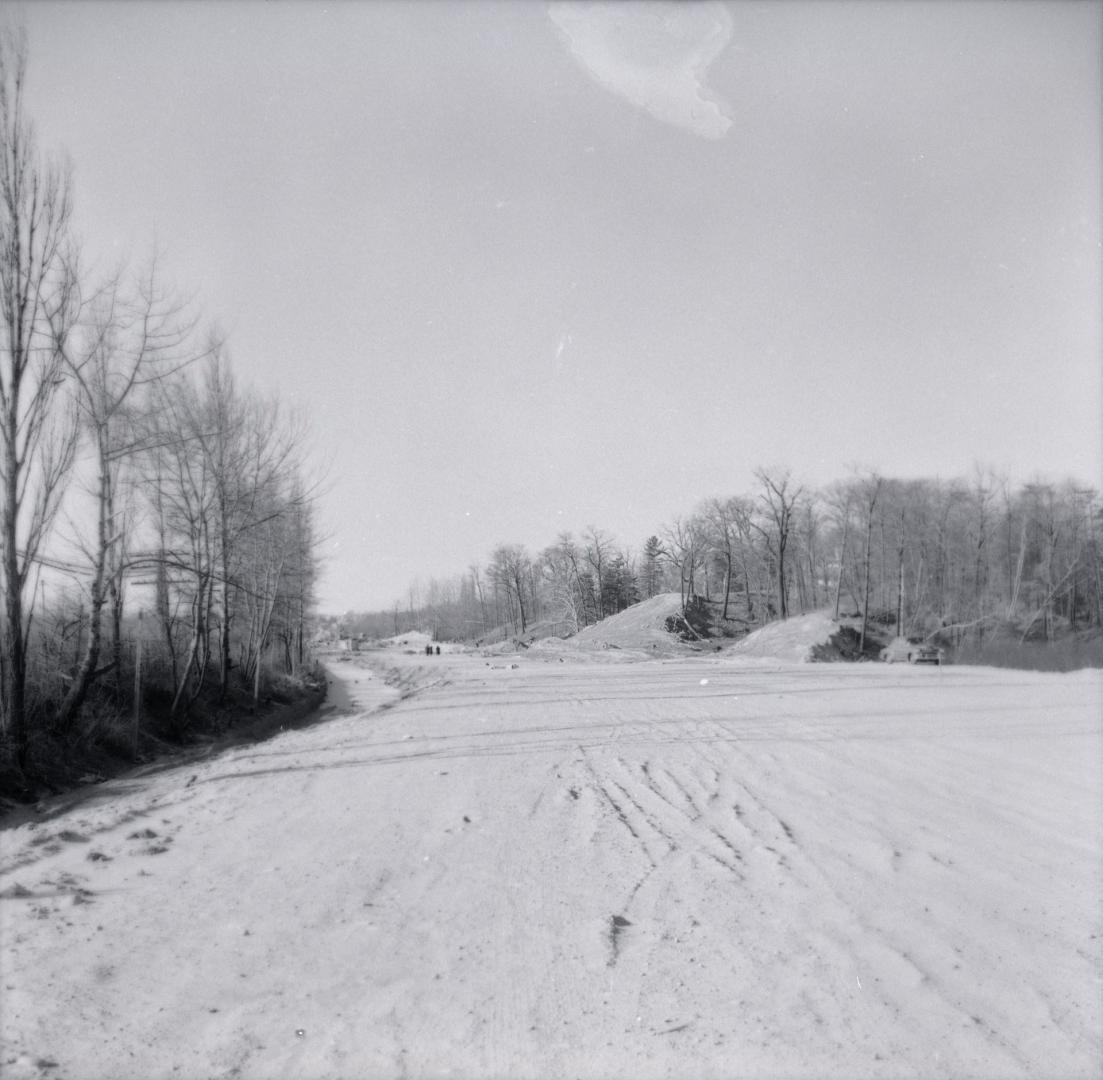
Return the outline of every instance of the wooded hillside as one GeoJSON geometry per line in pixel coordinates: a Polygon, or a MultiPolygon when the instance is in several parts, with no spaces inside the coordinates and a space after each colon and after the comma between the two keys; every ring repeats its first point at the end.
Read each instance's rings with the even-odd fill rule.
{"type": "Polygon", "coordinates": [[[737,633],[788,614],[824,609],[917,636],[933,635],[965,652],[997,637],[1007,642],[1050,642],[1073,631],[1100,627],[1103,604],[1103,510],[1097,493],[1075,483],[1039,481],[1017,486],[991,472],[977,469],[970,478],[902,480],[862,471],[817,491],[799,484],[787,472],[757,470],[757,487],[746,494],[705,499],[690,514],[674,518],[636,547],[621,545],[606,531],[591,527],[578,537],[565,533],[536,554],[515,543],[497,546],[485,565],[475,565],[462,577],[413,585],[393,610],[334,619],[331,632],[382,636],[417,627],[456,640],[525,634],[538,623],[541,631],[569,634],[658,592],[672,590],[707,603],[719,632],[737,633]]]}

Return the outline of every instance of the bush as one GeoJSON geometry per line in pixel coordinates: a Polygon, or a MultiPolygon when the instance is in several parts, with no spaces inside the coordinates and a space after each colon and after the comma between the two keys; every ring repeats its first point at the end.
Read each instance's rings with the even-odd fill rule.
{"type": "Polygon", "coordinates": [[[684,612],[685,620],[699,637],[707,637],[711,634],[712,622],[712,615],[708,602],[698,596],[692,596],[685,606],[684,612]]]}
{"type": "Polygon", "coordinates": [[[882,626],[896,626],[897,617],[895,609],[874,609],[869,612],[867,622],[882,626]]]}
{"type": "Polygon", "coordinates": [[[683,614],[668,616],[663,623],[668,633],[676,634],[683,641],[699,640],[710,636],[712,629],[712,618],[707,601],[695,595],[686,602],[683,614]]]}
{"type": "Polygon", "coordinates": [[[0,734],[0,813],[17,804],[68,790],[93,778],[101,779],[118,774],[140,762],[160,757],[197,742],[207,743],[214,739],[261,739],[287,727],[302,726],[324,700],[326,688],[324,669],[318,664],[301,679],[279,674],[266,676],[263,684],[266,694],[259,710],[254,708],[251,691],[232,678],[227,699],[220,702],[216,685],[207,686],[191,706],[172,716],[173,691],[163,686],[143,685],[140,733],[135,747],[132,703],[116,701],[107,687],[96,687],[73,725],[63,732],[45,718],[31,730],[25,769],[18,766],[14,744],[6,734],[0,734]]]}

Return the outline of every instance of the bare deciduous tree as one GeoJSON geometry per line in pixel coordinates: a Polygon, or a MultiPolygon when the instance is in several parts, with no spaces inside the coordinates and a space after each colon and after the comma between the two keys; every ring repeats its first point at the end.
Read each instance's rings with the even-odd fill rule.
{"type": "Polygon", "coordinates": [[[77,284],[68,243],[72,207],[69,169],[39,160],[33,128],[24,111],[27,62],[26,36],[15,32],[0,33],[0,490],[0,571],[4,590],[3,691],[4,721],[11,728],[20,762],[25,763],[28,745],[26,686],[29,613],[24,607],[29,576],[56,518],[64,481],[70,469],[76,445],[76,423],[59,416],[57,405],[64,382],[64,348],[77,306],[77,284]]]}
{"type": "Polygon", "coordinates": [[[778,612],[778,616],[783,619],[788,617],[788,585],[786,559],[795,508],[803,492],[803,486],[793,487],[789,471],[774,471],[773,475],[764,469],[756,469],[754,474],[761,486],[760,499],[768,518],[769,526],[758,528],[773,556],[778,612]]]}
{"type": "Polygon", "coordinates": [[[121,625],[132,506],[121,501],[122,468],[144,445],[135,418],[145,404],[138,397],[155,380],[165,378],[192,359],[182,350],[194,327],[194,321],[182,318],[182,307],[158,287],[155,261],[151,264],[135,284],[125,286],[121,274],[113,278],[86,304],[83,316],[65,351],[66,368],[73,385],[83,433],[91,445],[96,474],[92,492],[95,508],[95,536],[80,544],[90,565],[88,635],[85,652],[59,708],[58,721],[63,730],[71,724],[96,679],[109,671],[121,671],[121,625]],[[110,599],[112,619],[111,660],[101,669],[103,609],[110,599]]]}
{"type": "Polygon", "coordinates": [[[599,620],[609,613],[605,609],[603,590],[603,581],[613,549],[613,538],[606,531],[591,525],[583,536],[585,559],[592,571],[594,617],[599,620]]]}
{"type": "Polygon", "coordinates": [[[526,586],[530,580],[529,570],[530,558],[522,545],[499,545],[493,554],[491,564],[488,568],[488,576],[493,585],[504,594],[506,601],[506,610],[508,619],[517,623],[522,634],[527,630],[528,620],[526,586]]]}
{"type": "Polygon", "coordinates": [[[704,539],[705,531],[701,520],[696,516],[688,518],[676,517],[664,530],[664,549],[670,561],[679,572],[680,591],[683,613],[696,593],[696,575],[701,562],[705,545],[704,539]]]}

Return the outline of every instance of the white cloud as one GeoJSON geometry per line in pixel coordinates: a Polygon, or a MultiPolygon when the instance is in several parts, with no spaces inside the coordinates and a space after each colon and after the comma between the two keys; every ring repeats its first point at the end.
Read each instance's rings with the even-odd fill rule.
{"type": "Polygon", "coordinates": [[[549,14],[578,63],[602,86],[648,112],[654,118],[710,139],[721,139],[732,125],[724,102],[704,85],[709,66],[730,40],[732,29],[731,17],[721,3],[622,3],[556,3],[549,6],[549,14]]]}

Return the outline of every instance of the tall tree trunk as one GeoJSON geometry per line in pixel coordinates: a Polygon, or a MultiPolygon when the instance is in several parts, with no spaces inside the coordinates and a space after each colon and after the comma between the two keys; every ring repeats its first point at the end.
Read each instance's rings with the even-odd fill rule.
{"type": "Polygon", "coordinates": [[[17,514],[17,475],[5,476],[6,483],[3,527],[4,535],[5,636],[5,720],[10,725],[20,768],[26,768],[29,746],[29,735],[26,712],[26,648],[24,639],[23,578],[18,555],[17,514]]]}
{"type": "Polygon", "coordinates": [[[859,652],[864,653],[868,625],[868,612],[870,588],[870,581],[873,516],[872,518],[872,507],[867,522],[867,531],[865,547],[863,595],[863,605],[859,652]]]}
{"type": "Polygon", "coordinates": [[[900,518],[900,528],[898,542],[898,570],[896,623],[898,636],[904,636],[904,612],[905,590],[904,560],[906,543],[905,538],[905,514],[901,509],[900,518]]]}
{"type": "Polygon", "coordinates": [[[788,606],[785,559],[785,544],[779,536],[776,563],[776,576],[779,618],[783,619],[787,618],[789,613],[788,606]]]}
{"type": "Polygon", "coordinates": [[[0,627],[3,638],[3,720],[12,733],[19,766],[26,767],[29,749],[29,719],[27,709],[27,657],[29,630],[24,594],[29,571],[54,521],[61,489],[75,450],[76,424],[66,433],[55,426],[59,389],[64,384],[63,347],[75,310],[76,284],[66,246],[72,206],[68,173],[39,161],[33,125],[24,112],[27,60],[26,35],[6,29],[0,36],[0,280],[0,516],[0,560],[6,625],[0,627]]]}
{"type": "Polygon", "coordinates": [[[728,617],[728,609],[731,590],[733,563],[733,559],[731,549],[729,544],[725,553],[726,560],[725,567],[724,594],[721,619],[725,621],[728,617]]]}
{"type": "Polygon", "coordinates": [[[105,584],[106,568],[110,539],[108,535],[111,503],[110,492],[110,476],[105,453],[102,453],[99,483],[96,546],[93,579],[91,585],[88,644],[81,664],[59,708],[57,720],[62,730],[68,730],[79,712],[97,675],[102,641],[102,613],[107,598],[105,584]]]}
{"type": "Polygon", "coordinates": [[[846,556],[846,548],[847,542],[849,521],[844,522],[843,536],[841,541],[839,563],[834,598],[834,618],[838,621],[840,614],[840,602],[842,585],[846,556]]]}

